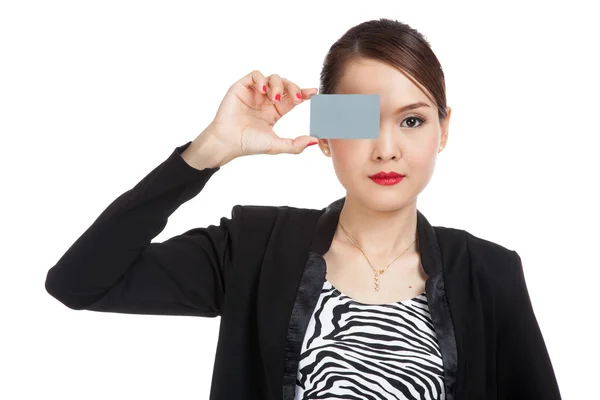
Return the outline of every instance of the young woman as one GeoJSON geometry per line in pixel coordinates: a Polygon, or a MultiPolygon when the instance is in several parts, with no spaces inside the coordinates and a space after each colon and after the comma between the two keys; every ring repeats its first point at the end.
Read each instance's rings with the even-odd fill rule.
{"type": "Polygon", "coordinates": [[[531,304],[519,254],[460,229],[432,226],[417,208],[417,197],[432,178],[437,156],[447,142],[451,109],[446,105],[444,76],[440,64],[423,35],[403,23],[384,19],[365,22],[350,29],[330,48],[321,73],[320,94],[380,94],[380,135],[377,139],[329,140],[301,136],[294,140],[279,138],[272,129],[280,118],[318,92],[317,88],[303,88],[276,74],[266,76],[254,70],[229,88],[211,124],[198,137],[178,148],[134,187],[117,198],[47,273],[46,291],[72,309],[122,313],[222,317],[210,399],[487,399],[561,399],[553,368],[531,304]],[[347,195],[320,210],[289,207],[235,205],[231,218],[222,217],[219,226],[198,227],[160,243],[149,243],[163,230],[171,213],[198,194],[213,175],[236,157],[261,154],[301,153],[307,146],[318,143],[324,157],[331,157],[335,171],[347,195]]]}

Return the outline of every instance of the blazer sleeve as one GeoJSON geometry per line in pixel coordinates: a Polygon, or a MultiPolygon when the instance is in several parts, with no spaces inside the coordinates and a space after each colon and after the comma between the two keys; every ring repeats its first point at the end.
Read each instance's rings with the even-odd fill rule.
{"type": "Polygon", "coordinates": [[[532,306],[525,279],[521,259],[517,252],[513,251],[515,270],[514,282],[507,307],[504,311],[504,316],[498,331],[497,365],[498,383],[498,399],[516,400],[523,399],[535,399],[554,400],[561,399],[559,388],[547,349],[532,306]]]}
{"type": "Polygon", "coordinates": [[[191,141],[174,149],[172,154],[131,189],[121,195],[111,203],[47,273],[45,287],[48,293],[71,309],[134,314],[175,315],[214,317],[220,314],[225,290],[225,277],[232,265],[241,224],[241,205],[233,206],[231,218],[222,217],[218,225],[192,229],[162,242],[150,243],[166,226],[169,216],[181,205],[198,194],[219,167],[200,170],[190,166],[180,155],[190,145],[191,141]]]}

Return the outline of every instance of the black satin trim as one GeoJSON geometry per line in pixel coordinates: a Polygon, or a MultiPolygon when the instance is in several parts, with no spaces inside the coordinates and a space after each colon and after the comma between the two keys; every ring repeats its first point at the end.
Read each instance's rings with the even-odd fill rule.
{"type": "Polygon", "coordinates": [[[436,333],[436,337],[439,345],[443,363],[445,389],[446,387],[446,400],[456,400],[456,387],[458,360],[455,333],[448,302],[445,291],[445,285],[443,277],[443,267],[440,248],[434,229],[421,212],[417,211],[417,229],[419,241],[419,250],[424,271],[429,277],[426,282],[426,293],[431,317],[436,333]]]}
{"type": "Polygon", "coordinates": [[[317,220],[309,250],[309,254],[297,293],[289,322],[285,352],[283,386],[283,400],[295,400],[295,387],[301,348],[306,330],[320,294],[326,275],[326,266],[322,255],[328,251],[332,242],[342,208],[345,201],[345,197],[335,201],[325,208],[323,213],[317,220]]]}
{"type": "Polygon", "coordinates": [[[285,352],[283,384],[283,400],[294,400],[297,373],[302,343],[311,317],[319,297],[321,289],[325,281],[326,269],[323,257],[318,254],[310,252],[300,284],[289,322],[285,352]]]}

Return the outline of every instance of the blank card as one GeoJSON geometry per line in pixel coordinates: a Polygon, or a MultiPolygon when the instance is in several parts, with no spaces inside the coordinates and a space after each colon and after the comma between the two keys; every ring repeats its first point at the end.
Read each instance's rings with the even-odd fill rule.
{"type": "Polygon", "coordinates": [[[338,139],[375,139],[379,137],[380,119],[380,96],[376,94],[318,94],[310,97],[310,135],[317,138],[338,139]]]}

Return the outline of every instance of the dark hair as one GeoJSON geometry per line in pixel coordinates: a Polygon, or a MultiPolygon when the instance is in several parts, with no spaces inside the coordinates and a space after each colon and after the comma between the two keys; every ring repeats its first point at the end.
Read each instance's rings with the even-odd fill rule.
{"type": "Polygon", "coordinates": [[[440,123],[445,120],[447,115],[444,73],[438,59],[433,52],[427,39],[420,33],[406,24],[393,20],[382,18],[378,20],[372,20],[361,23],[351,28],[331,46],[326,56],[320,77],[320,94],[333,94],[350,61],[360,58],[373,59],[387,64],[403,72],[412,82],[425,88],[432,95],[433,99],[426,93],[427,97],[437,106],[440,123]]]}

